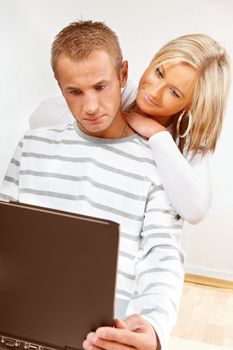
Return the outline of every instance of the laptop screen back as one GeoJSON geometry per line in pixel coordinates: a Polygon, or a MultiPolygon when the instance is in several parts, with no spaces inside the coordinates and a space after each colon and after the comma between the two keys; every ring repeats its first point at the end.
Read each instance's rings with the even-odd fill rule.
{"type": "Polygon", "coordinates": [[[89,217],[13,203],[2,203],[0,205],[0,335],[4,335],[44,346],[55,348],[70,348],[81,349],[83,341],[89,331],[94,330],[99,326],[113,324],[115,286],[117,263],[119,231],[119,224],[89,217]]]}

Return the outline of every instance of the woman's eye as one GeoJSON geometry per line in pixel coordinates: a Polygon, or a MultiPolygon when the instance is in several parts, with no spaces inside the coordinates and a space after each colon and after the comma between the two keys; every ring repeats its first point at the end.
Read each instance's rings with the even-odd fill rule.
{"type": "Polygon", "coordinates": [[[156,73],[159,78],[163,78],[163,74],[161,70],[158,68],[156,69],[156,73]]]}
{"type": "Polygon", "coordinates": [[[180,98],[180,95],[175,91],[177,90],[171,89],[170,90],[171,94],[176,97],[179,98],[180,98]]]}

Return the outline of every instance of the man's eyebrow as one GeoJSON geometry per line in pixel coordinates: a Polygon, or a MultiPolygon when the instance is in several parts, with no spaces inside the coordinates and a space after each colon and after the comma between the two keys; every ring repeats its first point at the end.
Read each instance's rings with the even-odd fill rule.
{"type": "Polygon", "coordinates": [[[94,84],[93,85],[94,87],[100,85],[106,84],[107,82],[107,80],[103,79],[101,79],[101,80],[97,82],[94,84]]]}
{"type": "Polygon", "coordinates": [[[66,91],[75,90],[80,90],[80,88],[71,86],[67,86],[65,89],[66,91]]]}
{"type": "MultiPolygon", "coordinates": [[[[100,85],[106,84],[108,81],[106,79],[102,79],[98,81],[91,86],[96,87],[100,85]]],[[[72,86],[68,86],[64,89],[67,91],[76,90],[80,91],[82,90],[78,87],[72,86]]]]}

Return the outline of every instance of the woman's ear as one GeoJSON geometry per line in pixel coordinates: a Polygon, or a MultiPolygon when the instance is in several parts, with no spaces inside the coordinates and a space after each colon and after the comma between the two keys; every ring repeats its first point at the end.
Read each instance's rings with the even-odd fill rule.
{"type": "Polygon", "coordinates": [[[121,88],[125,87],[128,77],[128,61],[125,60],[122,64],[120,70],[120,84],[121,88]]]}

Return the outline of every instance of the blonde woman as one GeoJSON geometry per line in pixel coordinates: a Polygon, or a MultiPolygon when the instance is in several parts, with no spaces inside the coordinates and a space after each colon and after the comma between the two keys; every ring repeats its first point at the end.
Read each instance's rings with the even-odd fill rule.
{"type": "MultiPolygon", "coordinates": [[[[209,158],[214,151],[221,130],[229,87],[230,71],[229,59],[224,49],[214,40],[204,34],[194,34],[179,37],[169,42],[159,50],[142,76],[137,91],[130,81],[122,93],[122,109],[131,110],[126,119],[130,126],[138,133],[147,138],[153,153],[164,188],[171,203],[179,215],[187,221],[193,224],[200,222],[206,215],[211,203],[212,192],[209,171],[209,158]]],[[[43,102],[30,117],[30,127],[35,128],[47,126],[73,119],[62,98],[57,97],[43,102]]]]}
{"type": "Polygon", "coordinates": [[[204,34],[195,34],[179,37],[169,42],[159,50],[140,79],[136,100],[131,106],[127,121],[136,132],[147,138],[153,153],[164,188],[170,201],[181,217],[193,224],[202,220],[206,214],[210,206],[212,194],[208,164],[210,155],[214,152],[222,125],[229,87],[230,73],[229,59],[224,49],[214,40],[204,34]]]}

